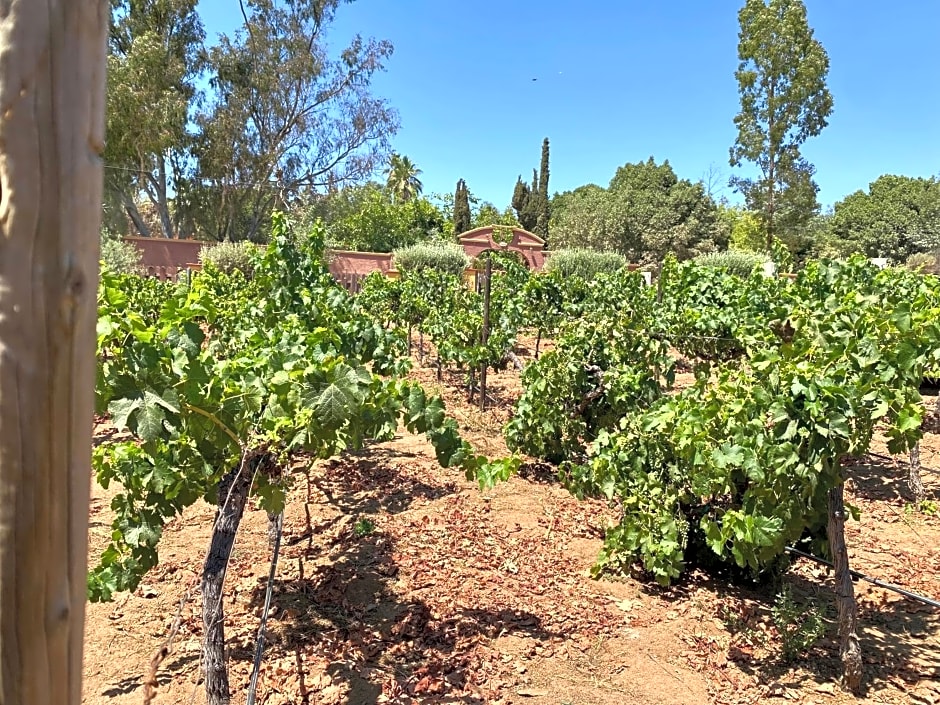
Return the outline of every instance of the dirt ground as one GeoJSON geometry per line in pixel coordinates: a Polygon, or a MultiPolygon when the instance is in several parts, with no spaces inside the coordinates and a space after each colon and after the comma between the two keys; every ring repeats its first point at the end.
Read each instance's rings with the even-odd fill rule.
{"type": "MultiPolygon", "coordinates": [[[[258,702],[274,705],[301,703],[530,703],[534,705],[697,705],[703,703],[940,703],[940,612],[861,581],[857,583],[866,692],[859,700],[840,692],[831,582],[826,569],[800,559],[785,577],[798,599],[814,601],[830,626],[825,637],[795,663],[783,664],[771,612],[774,587],[739,588],[696,571],[668,590],[631,579],[592,579],[588,571],[598,553],[604,528],[615,516],[602,502],[575,500],[555,482],[550,468],[530,463],[518,478],[483,492],[456,471],[439,468],[425,439],[404,433],[392,441],[310,467],[309,476],[300,467],[290,495],[258,689],[258,702]]],[[[180,614],[178,632],[159,672],[156,703],[204,703],[199,667],[201,624],[198,579],[208,542],[213,509],[200,503],[167,527],[160,549],[161,562],[137,591],[108,604],[89,605],[86,628],[84,703],[143,703],[143,675],[180,614]]],[[[853,465],[846,499],[861,508],[861,521],[848,524],[847,537],[853,569],[940,599],[940,518],[912,510],[904,482],[904,466],[871,455],[853,465]]],[[[234,703],[244,703],[271,558],[265,513],[254,508],[245,514],[226,580],[226,622],[234,703]]],[[[506,452],[500,430],[519,391],[519,373],[508,371],[490,376],[491,409],[482,413],[467,403],[454,374],[438,387],[433,369],[418,369],[414,375],[445,394],[449,409],[478,450],[495,456],[506,452]]],[[[90,561],[95,561],[109,538],[109,492],[93,487],[90,561]]],[[[922,463],[940,469],[940,436],[929,435],[922,444],[922,463]]],[[[940,500],[940,474],[932,469],[923,476],[935,499],[940,500]]]]}

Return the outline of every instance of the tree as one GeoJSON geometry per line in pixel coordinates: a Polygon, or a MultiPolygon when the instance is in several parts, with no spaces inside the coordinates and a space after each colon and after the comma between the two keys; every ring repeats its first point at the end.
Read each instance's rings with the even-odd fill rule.
{"type": "Polygon", "coordinates": [[[538,187],[538,214],[535,233],[547,241],[549,232],[550,210],[550,201],[548,193],[549,171],[549,141],[547,137],[543,140],[538,187]]]}
{"type": "Polygon", "coordinates": [[[453,217],[454,229],[454,233],[458,235],[469,230],[471,225],[471,214],[469,197],[469,193],[465,181],[461,178],[457,184],[454,200],[453,217]]]}
{"type": "Polygon", "coordinates": [[[311,210],[310,217],[320,219],[326,224],[328,245],[336,249],[382,252],[388,252],[425,240],[442,235],[445,228],[445,218],[441,211],[425,198],[416,198],[406,201],[394,199],[389,189],[373,182],[359,186],[348,186],[318,200],[311,210]]]}
{"type": "Polygon", "coordinates": [[[520,224],[513,211],[512,207],[508,207],[501,211],[491,202],[483,201],[474,211],[471,225],[471,229],[493,225],[499,225],[511,227],[520,227],[520,224]]]}
{"type": "Polygon", "coordinates": [[[422,172],[407,156],[403,156],[396,153],[391,153],[385,172],[387,179],[387,186],[392,194],[397,200],[405,202],[420,195],[423,188],[422,183],[418,177],[422,172]]]}
{"type": "Polygon", "coordinates": [[[552,200],[552,214],[551,225],[553,249],[570,248],[585,248],[599,250],[618,250],[616,235],[608,227],[606,216],[608,205],[608,193],[606,189],[596,184],[588,184],[569,191],[556,194],[552,200]]]}
{"type": "Polygon", "coordinates": [[[735,75],[739,86],[742,110],[733,118],[738,131],[734,146],[730,150],[730,166],[739,167],[744,161],[754,162],[760,171],[757,179],[732,176],[731,183],[744,197],[749,208],[761,214],[769,250],[778,231],[784,232],[807,222],[818,210],[812,166],[801,157],[800,147],[807,139],[821,133],[833,108],[832,97],[826,86],[829,63],[828,55],[808,25],[805,6],[801,0],[756,0],[747,0],[739,15],[740,26],[738,52],[740,62],[735,75]]]}
{"type": "Polygon", "coordinates": [[[342,0],[314,0],[302,3],[284,0],[252,0],[247,6],[245,26],[232,37],[222,36],[209,53],[211,98],[195,119],[199,131],[194,144],[195,169],[178,194],[180,206],[192,224],[216,239],[261,239],[273,207],[288,205],[304,191],[341,186],[368,178],[385,158],[389,138],[397,128],[397,115],[384,101],[370,94],[371,79],[392,53],[391,43],[355,37],[336,59],[329,56],[324,34],[342,0]]]}
{"type": "Polygon", "coordinates": [[[110,198],[125,212],[140,235],[151,235],[151,229],[139,212],[135,197],[142,192],[157,212],[163,237],[175,237],[176,225],[171,208],[171,194],[176,190],[191,139],[187,126],[197,94],[195,83],[204,68],[204,29],[196,11],[196,0],[112,0],[108,64],[107,116],[105,159],[109,166],[106,183],[110,198]]]}
{"type": "Polygon", "coordinates": [[[88,506],[94,395],[99,228],[101,219],[107,23],[106,2],[6,2],[0,17],[0,44],[5,50],[0,72],[0,178],[3,188],[0,216],[0,499],[0,702],[21,705],[79,705],[82,701],[82,656],[87,577],[88,506]]]}
{"type": "Polygon", "coordinates": [[[720,221],[717,206],[707,195],[702,184],[678,178],[668,161],[657,165],[652,157],[647,161],[621,166],[606,189],[591,184],[556,197],[552,222],[553,249],[578,247],[621,252],[633,262],[644,263],[660,262],[669,252],[682,259],[726,248],[730,230],[720,221]]]}
{"type": "Polygon", "coordinates": [[[859,190],[835,204],[830,226],[833,236],[850,249],[863,252],[871,257],[887,257],[896,262],[903,262],[913,254],[932,252],[940,249],[940,179],[883,175],[869,185],[868,192],[859,190]]]}
{"type": "Polygon", "coordinates": [[[718,205],[719,219],[727,230],[729,235],[729,246],[738,251],[761,252],[765,250],[766,242],[759,215],[739,206],[718,205]]]}
{"type": "Polygon", "coordinates": [[[543,140],[540,170],[533,169],[533,175],[531,186],[526,184],[522,179],[520,174],[514,189],[511,203],[522,228],[547,239],[551,207],[548,195],[549,163],[549,143],[547,137],[543,140]]]}

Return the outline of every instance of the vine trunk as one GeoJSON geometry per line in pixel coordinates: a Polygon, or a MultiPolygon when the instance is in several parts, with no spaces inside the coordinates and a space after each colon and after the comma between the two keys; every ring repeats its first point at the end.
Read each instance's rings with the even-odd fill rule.
{"type": "Polygon", "coordinates": [[[255,463],[242,461],[223,477],[219,484],[218,507],[209,551],[204,565],[202,586],[204,633],[203,656],[207,701],[208,705],[230,705],[230,694],[225,647],[224,614],[222,595],[225,574],[234,543],[237,530],[244,512],[252,482],[255,463]]]}
{"type": "Polygon", "coordinates": [[[857,632],[857,609],[844,532],[845,516],[844,493],[844,484],[840,484],[829,491],[828,504],[828,523],[827,532],[835,573],[838,620],[838,630],[840,641],[840,654],[843,665],[843,687],[857,695],[861,687],[862,664],[860,644],[857,632]]]}

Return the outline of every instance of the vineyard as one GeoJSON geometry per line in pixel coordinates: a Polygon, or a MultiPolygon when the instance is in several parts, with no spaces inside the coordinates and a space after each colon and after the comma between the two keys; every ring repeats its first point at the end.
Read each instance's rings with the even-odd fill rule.
{"type": "Polygon", "coordinates": [[[93,645],[88,646],[86,702],[183,702],[204,688],[209,704],[257,698],[257,702],[598,702],[761,702],[769,696],[811,702],[857,694],[886,703],[938,700],[937,609],[852,580],[852,568],[937,600],[937,412],[921,393],[940,365],[940,282],[902,268],[879,269],[864,258],[809,263],[792,281],[667,258],[652,285],[626,269],[586,279],[557,272],[533,273],[509,256],[491,252],[476,288],[457,275],[425,267],[392,279],[374,273],[353,297],[329,278],[320,231],[298,237],[278,215],[268,249],[259,251],[249,273],[207,267],[189,282],[172,283],[104,272],[99,294],[97,412],[90,593],[93,645]],[[108,635],[119,647],[136,649],[116,671],[108,635]]]}

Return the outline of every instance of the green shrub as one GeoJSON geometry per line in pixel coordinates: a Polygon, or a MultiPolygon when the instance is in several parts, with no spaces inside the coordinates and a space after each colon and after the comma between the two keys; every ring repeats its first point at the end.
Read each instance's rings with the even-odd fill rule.
{"type": "Polygon", "coordinates": [[[771,611],[773,620],[780,637],[781,654],[784,661],[791,662],[815,644],[826,633],[826,625],[817,607],[811,602],[804,603],[794,599],[790,585],[784,585],[776,597],[771,611]]]}
{"type": "Polygon", "coordinates": [[[227,274],[231,274],[235,270],[240,271],[245,277],[250,279],[254,273],[255,259],[258,255],[258,247],[249,242],[244,241],[240,242],[224,242],[203,247],[199,255],[200,261],[204,266],[209,265],[227,274]]]}
{"type": "Polygon", "coordinates": [[[125,241],[105,230],[101,233],[100,244],[100,258],[102,269],[118,274],[136,274],[140,272],[142,256],[141,251],[132,243],[125,241]]]}
{"type": "Polygon", "coordinates": [[[693,260],[696,264],[722,270],[742,278],[748,278],[756,268],[760,268],[771,259],[764,253],[749,252],[743,251],[730,250],[721,252],[710,253],[697,256],[693,260]]]}
{"type": "Polygon", "coordinates": [[[601,251],[586,249],[561,249],[551,253],[545,265],[545,270],[549,272],[557,272],[564,277],[578,277],[584,280],[589,280],[600,274],[607,273],[613,273],[625,267],[628,263],[626,258],[620,253],[609,251],[601,251]]]}
{"type": "Polygon", "coordinates": [[[451,274],[460,275],[469,265],[469,258],[462,248],[455,243],[439,242],[417,244],[394,251],[393,260],[395,267],[402,272],[432,269],[451,274]]]}

